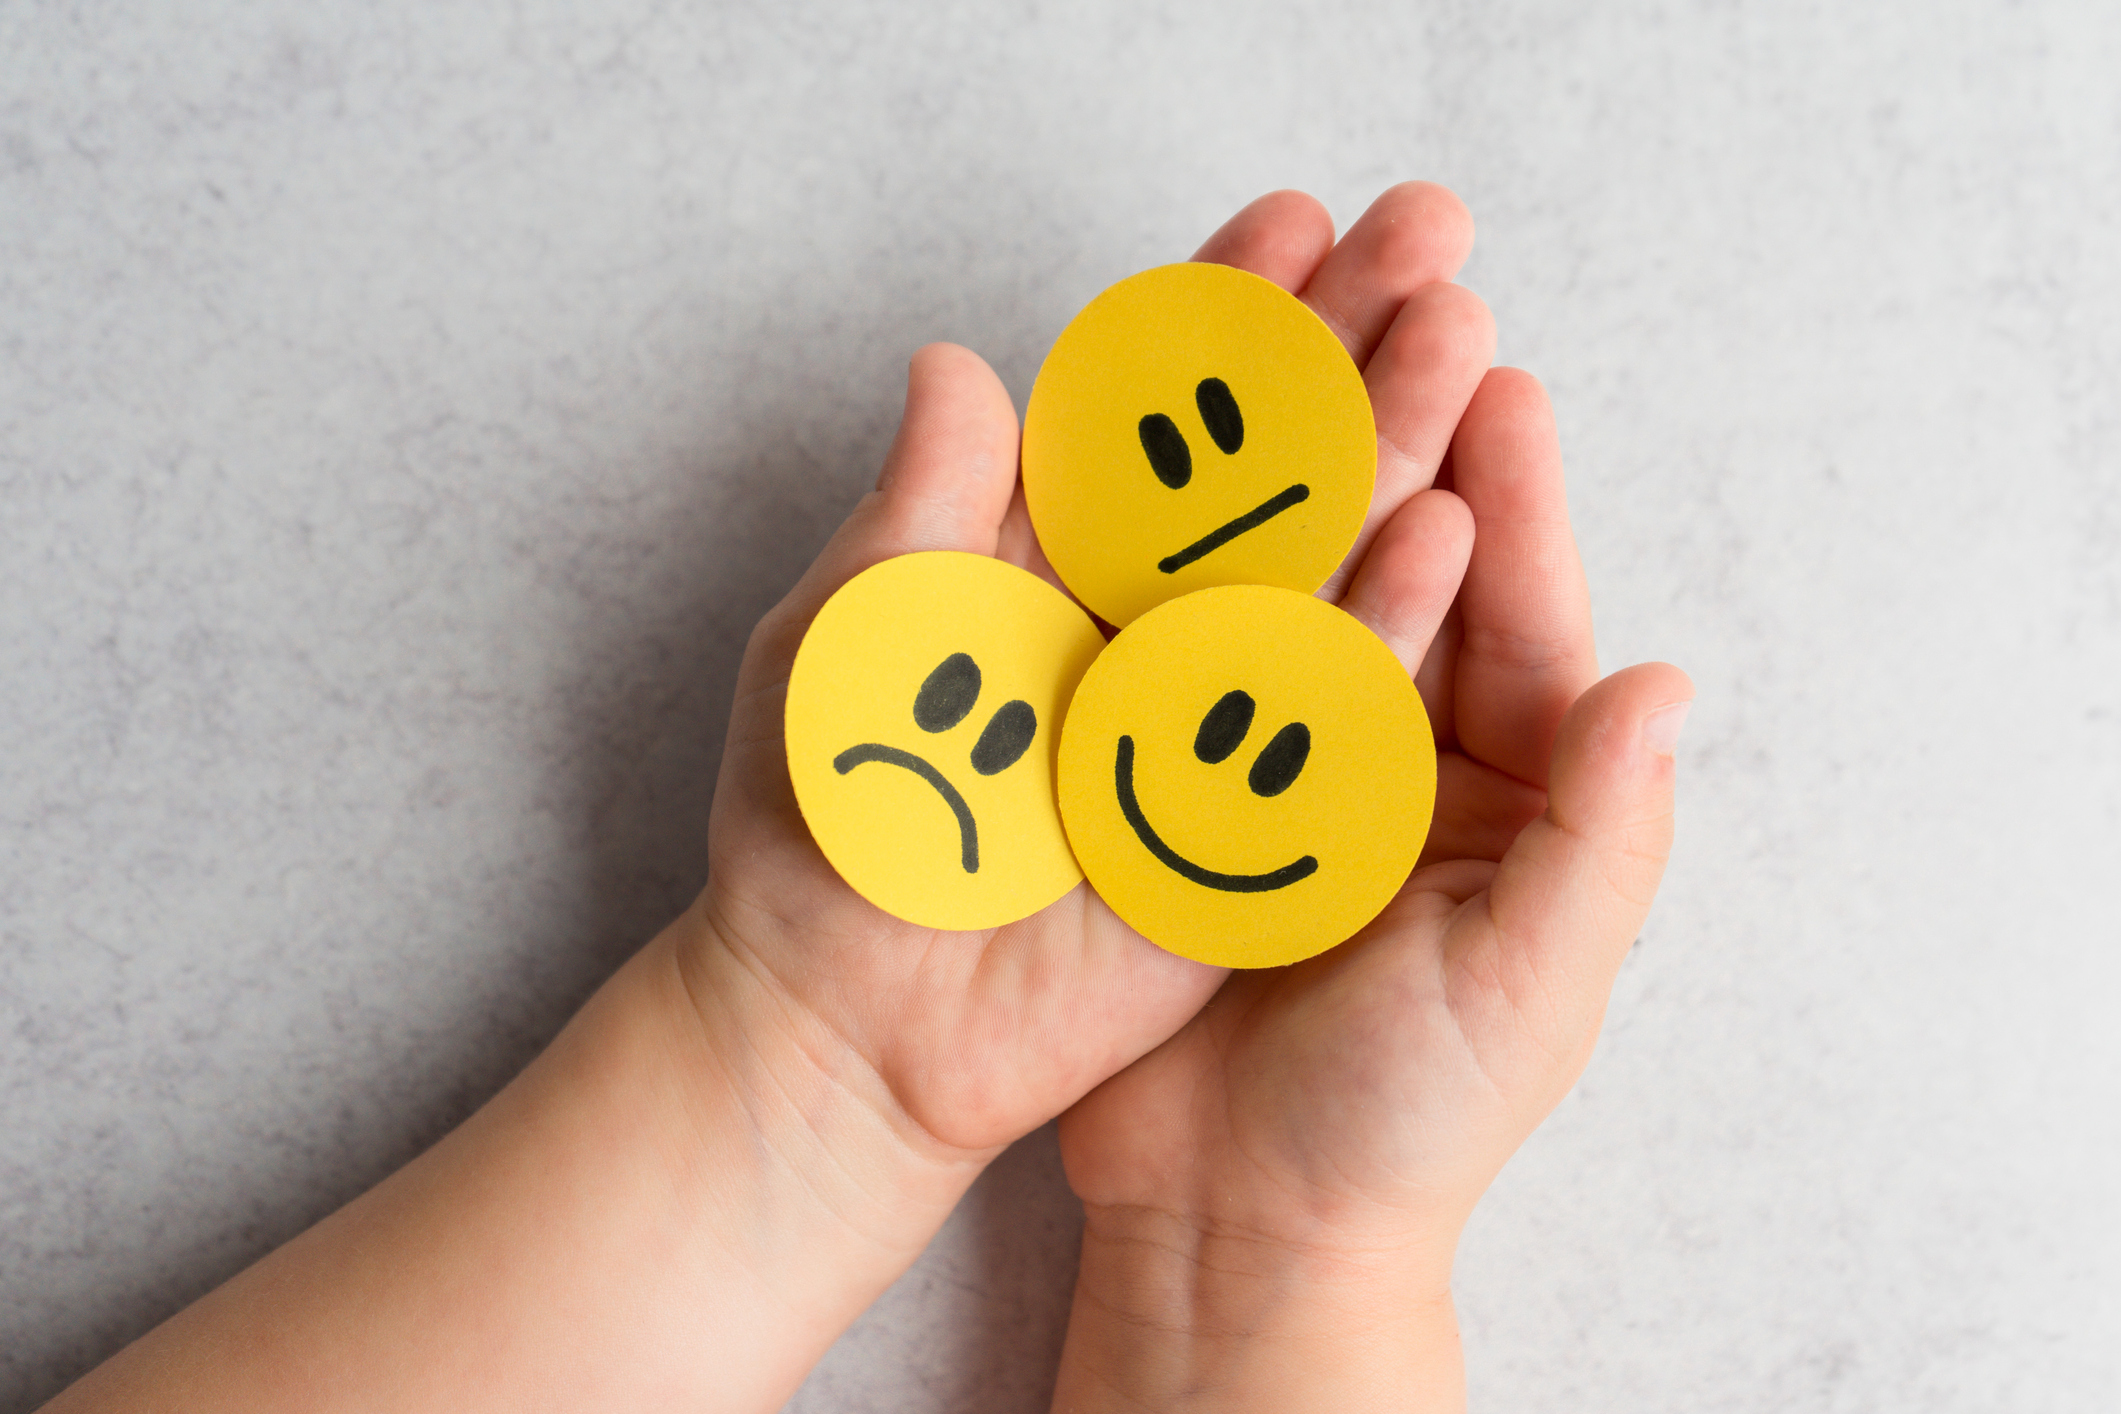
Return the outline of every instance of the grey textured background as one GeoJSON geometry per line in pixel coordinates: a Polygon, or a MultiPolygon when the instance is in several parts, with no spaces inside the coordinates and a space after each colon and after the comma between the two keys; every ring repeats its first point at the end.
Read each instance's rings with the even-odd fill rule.
{"type": "MultiPolygon", "coordinates": [[[[701,882],[702,834],[736,653],[872,473],[895,422],[905,354],[937,337],[982,349],[1022,399],[1046,344],[1087,296],[1131,270],[1181,256],[1242,201],[1281,184],[1317,192],[1344,224],[1393,179],[1444,180],[1474,207],[1482,242],[1464,277],[1498,312],[1503,358],[1538,371],[1556,397],[1607,664],[1665,656],[1696,675],[1678,858],[1586,1080],[1505,1174],[1468,1232],[1459,1279],[1476,1409],[2110,1410],[2121,1378],[2121,924],[2121,418],[2121,18],[2102,4],[960,6],[271,0],[247,5],[0,4],[0,1404],[27,1404],[403,1162],[493,1090],[701,882]]],[[[1003,1159],[923,1261],[835,1350],[793,1406],[804,1411],[1041,1409],[1059,1342],[1078,1220],[1045,1133],[1003,1159]]]]}

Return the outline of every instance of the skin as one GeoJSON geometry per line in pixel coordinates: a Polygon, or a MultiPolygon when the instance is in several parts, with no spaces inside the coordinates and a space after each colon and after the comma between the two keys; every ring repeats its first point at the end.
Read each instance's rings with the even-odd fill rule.
{"type": "Polygon", "coordinates": [[[1380,503],[1346,573],[1343,606],[1374,628],[1414,672],[1439,739],[1439,809],[1419,866],[1393,904],[1352,942],[1291,968],[1233,974],[1179,1034],[1094,1092],[1062,1118],[1063,1160],[1087,1211],[1083,1259],[1055,1406],[1060,1411],[1462,1409],[1463,1372],[1448,1282],[1463,1221],[1503,1163],[1570,1087],[1589,1058],[1613,980],[1653,898],[1672,840],[1673,747],[1692,687],[1674,667],[1648,664],[1597,682],[1587,592],[1569,528],[1554,421],[1538,383],[1513,369],[1467,373],[1491,336],[1473,297],[1445,283],[1471,242],[1462,207],[1435,187],[1391,190],[1336,245],[1316,204],[1286,193],[1261,199],[1209,242],[1210,257],[1239,263],[1271,249],[1274,275],[1329,320],[1365,370],[1381,434],[1380,503]],[[1353,274],[1342,261],[1406,271],[1397,281],[1353,274]]]}
{"type": "Polygon", "coordinates": [[[1535,382],[1489,365],[1493,326],[1478,299],[1448,282],[1471,246],[1471,221],[1448,191],[1411,183],[1386,192],[1341,240],[1311,198],[1276,192],[1241,211],[1200,252],[1297,291],[1340,334],[1366,373],[1381,433],[1377,500],[1354,553],[1326,589],[1416,671],[1442,750],[1437,828],[1408,888],[1358,940],[1292,970],[1231,975],[1162,953],[1123,925],[1086,886],[1026,921],[986,933],[940,933],[897,922],[848,891],[810,841],[790,791],[780,736],[788,668],[810,618],[838,586],[881,558],[933,548],[993,554],[1053,578],[1030,529],[1016,475],[1017,424],[1005,389],[975,354],[941,344],[914,355],[903,423],[879,480],[801,581],[755,630],[741,670],[709,837],[710,883],[690,910],[616,974],[530,1068],[434,1150],[94,1370],[51,1408],[778,1409],[837,1334],[915,1258],[977,1173],[1010,1142],[1064,1110],[1063,1154],[1089,1218],[1057,1408],[1451,1407],[1461,1396],[1447,1275],[1458,1226],[1500,1164],[1565,1091],[1587,1059],[1614,972],[1651,899],[1670,839],[1672,713],[1692,692],[1675,668],[1635,668],[1596,684],[1584,587],[1568,531],[1552,422],[1535,382]]]}

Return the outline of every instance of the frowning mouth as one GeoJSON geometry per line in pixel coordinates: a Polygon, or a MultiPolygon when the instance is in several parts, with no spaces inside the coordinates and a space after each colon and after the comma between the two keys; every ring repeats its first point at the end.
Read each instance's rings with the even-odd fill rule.
{"type": "Polygon", "coordinates": [[[1118,737],[1115,766],[1116,794],[1122,813],[1144,845],[1160,862],[1194,883],[1223,891],[1249,893],[1274,891],[1295,883],[1318,871],[1318,860],[1308,854],[1280,868],[1262,874],[1233,874],[1207,869],[1183,857],[1165,843],[1149,823],[1138,802],[1133,783],[1134,744],[1130,735],[1118,737]]]}
{"type": "Polygon", "coordinates": [[[919,776],[935,789],[954,813],[960,830],[962,867],[967,874],[977,873],[979,866],[976,824],[969,807],[960,793],[934,766],[913,753],[877,743],[867,743],[848,748],[834,758],[833,765],[842,776],[864,762],[876,762],[901,767],[919,776]]]}
{"type": "Polygon", "coordinates": [[[1282,512],[1306,500],[1310,493],[1307,484],[1292,485],[1252,510],[1232,520],[1181,550],[1159,561],[1157,566],[1162,573],[1170,574],[1198,560],[1239,536],[1264,524],[1282,512]]]}

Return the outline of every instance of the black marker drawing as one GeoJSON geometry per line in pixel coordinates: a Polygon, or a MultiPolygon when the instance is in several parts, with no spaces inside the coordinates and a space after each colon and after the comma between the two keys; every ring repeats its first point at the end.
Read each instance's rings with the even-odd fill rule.
{"type": "Polygon", "coordinates": [[[1293,783],[1306,763],[1311,745],[1310,734],[1306,724],[1294,722],[1283,727],[1256,759],[1248,775],[1248,785],[1255,794],[1269,798],[1279,795],[1293,783]]]}
{"type": "MultiPolygon", "coordinates": [[[[1248,785],[1256,795],[1267,798],[1278,796],[1292,785],[1307,762],[1312,740],[1306,723],[1290,722],[1278,731],[1256,759],[1248,774],[1248,785]]],[[[1256,705],[1250,694],[1234,689],[1217,700],[1205,714],[1195,736],[1194,753],[1204,764],[1221,764],[1241,746],[1253,722],[1256,705]]]]}
{"type": "Polygon", "coordinates": [[[955,815],[961,833],[961,864],[966,873],[976,873],[979,867],[976,823],[969,807],[955,787],[932,765],[913,753],[876,743],[865,743],[845,750],[834,757],[834,767],[842,776],[867,761],[902,767],[921,777],[939,793],[955,815]]]}
{"type": "MultiPolygon", "coordinates": [[[[1309,498],[1309,486],[1299,483],[1288,487],[1254,509],[1230,521],[1158,563],[1159,571],[1170,575],[1309,498]]],[[[1190,444],[1173,420],[1162,412],[1142,416],[1138,425],[1139,440],[1158,480],[1169,489],[1184,489],[1193,477],[1190,444]]],[[[1228,384],[1218,377],[1202,378],[1195,390],[1195,406],[1212,441],[1226,455],[1233,455],[1243,447],[1245,432],[1243,415],[1228,384]]]]}
{"type": "MultiPolygon", "coordinates": [[[[1289,886],[1317,872],[1317,858],[1307,855],[1277,869],[1260,874],[1233,874],[1204,868],[1173,850],[1152,827],[1139,803],[1133,781],[1135,748],[1131,735],[1119,736],[1115,756],[1115,791],[1122,814],[1151,855],[1183,877],[1202,886],[1230,892],[1267,892],[1289,886]]],[[[1309,756],[1310,733],[1303,723],[1291,723],[1279,731],[1252,765],[1247,781],[1255,793],[1267,798],[1281,794],[1296,780],[1309,756]]],[[[1195,737],[1194,754],[1205,763],[1218,764],[1234,753],[1248,732],[1256,706],[1251,696],[1234,690],[1217,701],[1207,712],[1195,737]]]]}
{"type": "Polygon", "coordinates": [[[1306,500],[1310,493],[1307,485],[1295,483],[1254,509],[1234,519],[1180,551],[1158,562],[1159,571],[1170,574],[1196,561],[1237,537],[1264,524],[1282,512],[1306,500]]]}
{"type": "Polygon", "coordinates": [[[970,759],[975,771],[982,775],[994,775],[1016,762],[1027,750],[1036,731],[1036,716],[1030,705],[1022,700],[1012,700],[998,709],[972,749],[970,759]]]}
{"type": "MultiPolygon", "coordinates": [[[[983,682],[979,667],[967,653],[953,653],[929,673],[915,696],[912,713],[917,727],[934,735],[961,725],[974,708],[983,682]]],[[[847,748],[832,759],[835,770],[843,776],[865,762],[897,766],[920,777],[936,790],[954,814],[960,831],[961,863],[966,874],[979,870],[978,829],[968,803],[937,767],[916,754],[880,743],[866,743],[847,748]]],[[[1023,758],[1037,731],[1036,713],[1028,702],[1014,698],[996,710],[970,751],[970,765],[982,776],[996,775],[1023,758]]]]}
{"type": "Polygon", "coordinates": [[[1191,461],[1190,450],[1181,432],[1168,416],[1158,413],[1145,416],[1138,423],[1138,435],[1156,478],[1170,489],[1183,489],[1191,479],[1191,461]]]}
{"type": "Polygon", "coordinates": [[[1223,380],[1211,377],[1201,381],[1196,388],[1196,406],[1212,439],[1224,454],[1234,454],[1242,447],[1244,436],[1243,417],[1232,392],[1223,380]]]}
{"type": "Polygon", "coordinates": [[[940,733],[957,725],[969,714],[975,704],[982,685],[982,675],[975,661],[967,654],[961,652],[949,655],[924,681],[915,698],[913,712],[916,723],[927,733],[940,733]]]}
{"type": "Polygon", "coordinates": [[[1240,689],[1227,693],[1210,708],[1197,731],[1194,746],[1195,756],[1205,764],[1218,764],[1235,752],[1249,731],[1255,712],[1254,700],[1240,689]]]}

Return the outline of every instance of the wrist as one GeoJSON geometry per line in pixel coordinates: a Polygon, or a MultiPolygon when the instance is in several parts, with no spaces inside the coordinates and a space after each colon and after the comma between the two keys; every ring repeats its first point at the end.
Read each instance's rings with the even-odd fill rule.
{"type": "Polygon", "coordinates": [[[1004,1146],[972,1151],[941,1142],[909,1115],[870,1060],[735,943],[721,935],[697,905],[652,944],[640,961],[649,965],[654,1006],[673,1040],[666,1073],[675,1093],[670,1129],[674,1158],[702,1209],[714,1213],[713,1238],[749,1273],[780,1322],[795,1314],[819,1335],[813,1358],[919,1255],[973,1180],[1004,1146]]]}
{"type": "Polygon", "coordinates": [[[1087,1209],[1080,1271],[1054,1408],[1069,1414],[1107,1410],[1236,1411],[1443,1411],[1463,1408],[1463,1369],[1449,1285],[1449,1243],[1439,1250],[1401,1246],[1360,1251],[1297,1242],[1250,1227],[1137,1206],[1087,1209]]]}

